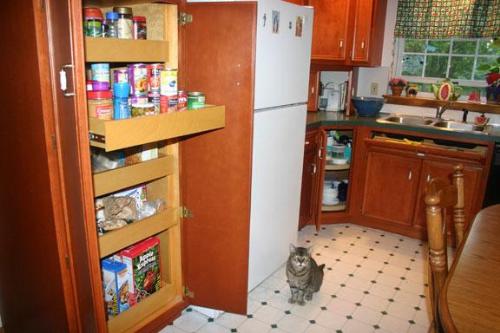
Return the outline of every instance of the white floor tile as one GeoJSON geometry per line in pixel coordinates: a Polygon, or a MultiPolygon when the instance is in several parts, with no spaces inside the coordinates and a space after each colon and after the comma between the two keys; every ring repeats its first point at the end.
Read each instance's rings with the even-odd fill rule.
{"type": "MultiPolygon", "coordinates": [[[[328,329],[319,325],[320,324],[312,324],[303,332],[306,333],[329,333],[332,331],[328,329]]],[[[274,332],[275,331],[271,332],[274,333],[274,332]]]]}
{"type": "Polygon", "coordinates": [[[373,332],[374,328],[371,326],[367,324],[358,321],[352,320],[348,320],[344,326],[342,328],[342,333],[369,333],[373,332]]]}
{"type": "Polygon", "coordinates": [[[339,298],[335,298],[329,303],[327,307],[329,312],[339,315],[344,316],[350,315],[355,309],[356,307],[355,302],[352,302],[344,300],[339,298]]]}
{"type": "Polygon", "coordinates": [[[384,315],[380,321],[378,325],[384,330],[386,330],[393,333],[400,333],[405,332],[409,329],[410,325],[410,324],[407,319],[406,321],[402,319],[388,315],[384,315]]]}
{"type": "Polygon", "coordinates": [[[386,311],[389,315],[408,321],[413,319],[415,316],[416,311],[415,306],[413,306],[397,302],[391,302],[388,307],[386,311]]]}
{"type": "Polygon", "coordinates": [[[195,332],[207,323],[207,317],[194,311],[184,313],[181,317],[176,319],[173,323],[175,327],[187,332],[195,332]]]}
{"type": "Polygon", "coordinates": [[[371,293],[366,295],[365,296],[361,302],[362,305],[370,308],[377,311],[381,311],[386,310],[389,303],[388,298],[380,297],[381,296],[372,295],[371,293]]]}
{"type": "Polygon", "coordinates": [[[296,315],[290,314],[291,315],[287,315],[278,322],[278,327],[283,330],[290,333],[303,333],[308,326],[310,325],[309,321],[296,315]]]}
{"type": "Polygon", "coordinates": [[[254,319],[255,320],[247,320],[237,328],[237,331],[243,333],[255,333],[259,332],[265,333],[270,331],[271,330],[271,326],[267,324],[254,319]]]}
{"type": "Polygon", "coordinates": [[[366,324],[372,325],[378,324],[382,316],[382,313],[380,312],[364,306],[359,306],[361,307],[357,307],[355,311],[353,312],[352,316],[356,321],[360,321],[366,324]]]}
{"type": "Polygon", "coordinates": [[[230,329],[235,328],[236,328],[244,322],[247,318],[248,317],[236,314],[229,313],[225,313],[214,321],[216,322],[216,323],[230,329]]]}
{"type": "Polygon", "coordinates": [[[331,332],[335,332],[335,330],[340,330],[347,320],[346,316],[333,313],[329,311],[327,312],[324,311],[319,314],[315,319],[316,323],[324,327],[328,328],[331,332]]]}
{"type": "Polygon", "coordinates": [[[186,333],[186,331],[184,331],[174,326],[171,325],[167,326],[158,332],[161,333],[186,333]]]}
{"type": "Polygon", "coordinates": [[[228,333],[230,330],[227,328],[219,325],[215,323],[207,323],[207,324],[200,328],[197,332],[202,333],[228,333]]]}
{"type": "Polygon", "coordinates": [[[272,306],[266,305],[268,306],[263,306],[257,311],[253,314],[253,318],[255,318],[265,323],[270,324],[275,324],[285,316],[285,312],[283,310],[275,308],[272,306]]]}
{"type": "Polygon", "coordinates": [[[359,302],[363,299],[364,295],[363,291],[357,289],[349,288],[349,280],[346,287],[340,288],[336,295],[339,299],[341,299],[354,303],[359,302]]]}

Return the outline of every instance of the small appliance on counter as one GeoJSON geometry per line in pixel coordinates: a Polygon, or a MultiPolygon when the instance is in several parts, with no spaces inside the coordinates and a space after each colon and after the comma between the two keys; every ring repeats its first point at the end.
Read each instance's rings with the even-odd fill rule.
{"type": "Polygon", "coordinates": [[[319,110],[324,111],[343,111],[345,108],[347,82],[337,83],[333,82],[329,82],[325,84],[320,83],[320,90],[321,94],[319,100],[319,110]]]}

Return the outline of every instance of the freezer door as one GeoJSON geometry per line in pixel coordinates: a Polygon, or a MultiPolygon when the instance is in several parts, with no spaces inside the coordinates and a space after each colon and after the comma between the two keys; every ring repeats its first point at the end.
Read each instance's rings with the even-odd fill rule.
{"type": "Polygon", "coordinates": [[[289,252],[289,243],[296,243],[298,226],[305,132],[306,118],[306,104],[295,106],[254,112],[251,206],[249,276],[248,284],[249,290],[254,288],[286,262],[289,252]]]}
{"type": "Polygon", "coordinates": [[[306,102],[308,98],[308,89],[312,34],[313,12],[312,7],[305,7],[277,0],[258,1],[256,60],[255,87],[255,109],[259,109],[306,102]]]}

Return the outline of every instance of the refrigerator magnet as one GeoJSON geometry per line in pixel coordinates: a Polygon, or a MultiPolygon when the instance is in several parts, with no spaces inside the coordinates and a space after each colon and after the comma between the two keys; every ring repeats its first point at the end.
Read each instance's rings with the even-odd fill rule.
{"type": "Polygon", "coordinates": [[[304,21],[304,17],[302,16],[297,16],[296,19],[295,32],[295,36],[298,37],[302,37],[303,25],[304,21]]]}
{"type": "Polygon", "coordinates": [[[272,13],[272,23],[273,21],[272,32],[276,34],[280,33],[279,32],[280,18],[280,12],[275,10],[273,10],[272,13]]]}

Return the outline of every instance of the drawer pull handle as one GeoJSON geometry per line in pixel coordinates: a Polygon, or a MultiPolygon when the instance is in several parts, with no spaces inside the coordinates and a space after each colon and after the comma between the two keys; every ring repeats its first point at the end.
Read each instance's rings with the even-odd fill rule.
{"type": "Polygon", "coordinates": [[[313,169],[312,172],[313,175],[316,174],[317,170],[317,168],[316,164],[312,164],[313,169]]]}
{"type": "Polygon", "coordinates": [[[70,69],[74,67],[73,66],[72,64],[67,64],[63,66],[59,72],[60,89],[66,97],[70,97],[75,95],[75,92],[67,92],[67,76],[66,69],[70,69]]]}
{"type": "Polygon", "coordinates": [[[412,170],[410,170],[408,176],[408,180],[411,180],[412,178],[412,170]]]}
{"type": "Polygon", "coordinates": [[[424,157],[427,155],[425,153],[417,152],[416,155],[420,157],[424,157]]]}
{"type": "Polygon", "coordinates": [[[340,40],[339,43],[339,47],[342,48],[343,48],[343,40],[340,40]]]}
{"type": "Polygon", "coordinates": [[[427,176],[427,182],[430,182],[431,178],[431,176],[429,173],[427,176]]]}
{"type": "Polygon", "coordinates": [[[362,41],[361,44],[361,49],[364,49],[365,47],[365,41],[362,41]]]}

